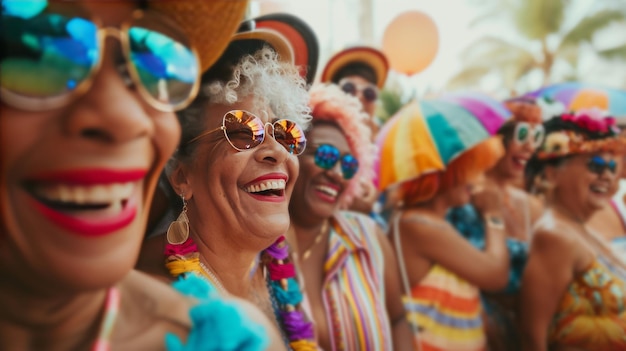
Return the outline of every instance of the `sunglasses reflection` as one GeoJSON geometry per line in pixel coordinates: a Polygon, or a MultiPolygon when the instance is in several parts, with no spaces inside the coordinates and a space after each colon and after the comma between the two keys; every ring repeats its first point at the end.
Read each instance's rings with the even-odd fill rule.
{"type": "Polygon", "coordinates": [[[316,147],[314,157],[315,164],[319,167],[326,170],[331,170],[339,161],[340,163],[342,177],[347,180],[352,179],[357,172],[359,167],[358,160],[350,153],[341,154],[336,146],[328,144],[321,144],[317,145],[313,145],[316,147]]]}

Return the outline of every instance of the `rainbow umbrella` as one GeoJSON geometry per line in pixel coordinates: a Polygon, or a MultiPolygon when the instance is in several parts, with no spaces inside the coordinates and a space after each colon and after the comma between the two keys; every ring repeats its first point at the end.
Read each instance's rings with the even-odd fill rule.
{"type": "Polygon", "coordinates": [[[392,185],[420,177],[426,174],[445,170],[446,166],[462,153],[492,136],[510,116],[510,112],[500,103],[493,99],[480,95],[473,96],[466,93],[448,95],[435,100],[425,100],[408,104],[387,122],[380,131],[376,140],[379,151],[377,170],[377,184],[379,189],[385,189],[392,185]]]}
{"type": "Polygon", "coordinates": [[[525,95],[535,98],[542,98],[562,102],[568,110],[575,111],[579,109],[596,107],[606,111],[613,116],[620,117],[626,116],[626,91],[575,82],[567,82],[548,86],[525,95]]]}

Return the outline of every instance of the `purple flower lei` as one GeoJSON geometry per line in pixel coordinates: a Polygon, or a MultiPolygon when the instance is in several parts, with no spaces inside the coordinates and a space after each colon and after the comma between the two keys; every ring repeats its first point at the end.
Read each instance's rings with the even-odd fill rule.
{"type": "Polygon", "coordinates": [[[316,349],[317,345],[315,341],[314,333],[312,324],[303,312],[300,302],[301,300],[301,289],[296,279],[295,269],[293,269],[293,263],[289,262],[288,253],[288,247],[284,237],[282,235],[276,242],[264,251],[263,255],[266,259],[270,275],[271,285],[271,293],[277,301],[278,307],[277,315],[289,341],[291,348],[295,351],[316,349]]]}

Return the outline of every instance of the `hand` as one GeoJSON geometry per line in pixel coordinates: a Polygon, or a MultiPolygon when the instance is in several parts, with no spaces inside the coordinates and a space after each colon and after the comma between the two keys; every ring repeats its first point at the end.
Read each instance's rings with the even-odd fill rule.
{"type": "Polygon", "coordinates": [[[484,216],[488,214],[499,214],[502,212],[503,202],[502,189],[500,188],[492,182],[488,181],[483,181],[472,194],[472,202],[477,211],[484,216]]]}

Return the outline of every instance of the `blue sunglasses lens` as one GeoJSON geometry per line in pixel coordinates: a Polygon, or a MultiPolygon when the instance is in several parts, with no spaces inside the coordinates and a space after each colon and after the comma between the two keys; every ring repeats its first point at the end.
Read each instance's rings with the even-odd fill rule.
{"type": "Polygon", "coordinates": [[[340,154],[338,149],[330,145],[325,144],[319,146],[316,151],[315,156],[315,164],[319,167],[328,170],[332,168],[340,158],[340,154]]]}
{"type": "Polygon", "coordinates": [[[322,144],[317,149],[315,155],[315,164],[319,167],[328,170],[332,169],[339,160],[341,159],[340,167],[341,165],[342,174],[344,179],[351,179],[358,170],[358,161],[353,155],[347,154],[341,157],[339,150],[334,146],[326,144],[322,144]]]}
{"type": "Polygon", "coordinates": [[[612,173],[616,173],[617,167],[615,160],[606,161],[602,157],[598,156],[593,156],[590,160],[588,164],[588,169],[592,172],[598,174],[602,174],[605,169],[609,169],[612,173]]]}
{"type": "MultiPolygon", "coordinates": [[[[52,13],[40,13],[45,7],[28,6],[24,7],[13,6],[17,1],[8,1],[2,8],[2,52],[0,56],[0,79],[2,88],[22,96],[40,98],[59,96],[72,91],[85,81],[97,64],[100,50],[97,33],[97,26],[89,20],[78,17],[69,17],[52,13]]],[[[41,2],[34,1],[21,3],[33,5],[41,2]]]]}
{"type": "MultiPolygon", "coordinates": [[[[45,99],[65,96],[89,81],[100,61],[103,50],[96,23],[86,18],[46,12],[47,0],[4,0],[2,10],[2,32],[0,60],[0,80],[2,89],[22,97],[45,99]]],[[[145,17],[135,18],[132,26],[128,27],[126,34],[128,40],[122,40],[127,57],[130,61],[129,68],[135,74],[130,76],[153,100],[165,106],[178,107],[189,100],[195,92],[199,78],[199,62],[183,33],[147,13],[145,17]]]]}
{"type": "Polygon", "coordinates": [[[359,165],[358,161],[353,155],[347,154],[342,157],[341,162],[341,167],[344,179],[351,179],[356,173],[358,171],[359,165]]]}
{"type": "Polygon", "coordinates": [[[193,92],[196,82],[199,76],[198,62],[193,52],[180,42],[164,34],[142,27],[131,27],[128,32],[130,48],[130,58],[139,78],[141,84],[154,99],[165,104],[175,106],[186,101],[193,92]]]}

